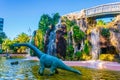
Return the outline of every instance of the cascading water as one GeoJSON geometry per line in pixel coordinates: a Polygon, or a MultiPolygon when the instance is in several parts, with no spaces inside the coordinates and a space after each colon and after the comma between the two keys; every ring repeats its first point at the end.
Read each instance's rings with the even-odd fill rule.
{"type": "Polygon", "coordinates": [[[93,29],[91,33],[91,38],[92,50],[91,52],[92,56],[93,61],[94,60],[98,59],[100,51],[99,42],[99,31],[98,31],[95,29],[93,29]]]}
{"type": "Polygon", "coordinates": [[[58,23],[54,28],[53,26],[51,31],[48,39],[49,39],[49,42],[47,46],[48,47],[47,50],[47,54],[54,56],[56,56],[56,31],[60,28],[61,24],[61,20],[60,19],[58,23]]]}
{"type": "Polygon", "coordinates": [[[55,55],[56,51],[56,46],[55,41],[56,37],[55,30],[54,30],[50,32],[49,41],[48,46],[47,44],[48,47],[47,54],[51,55],[55,55]]]}

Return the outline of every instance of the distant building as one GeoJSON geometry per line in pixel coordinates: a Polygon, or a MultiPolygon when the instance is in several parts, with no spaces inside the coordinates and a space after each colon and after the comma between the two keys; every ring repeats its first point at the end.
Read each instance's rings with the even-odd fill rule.
{"type": "Polygon", "coordinates": [[[4,23],[4,19],[2,18],[0,18],[0,38],[6,38],[7,37],[4,31],[3,32],[4,23]]]}
{"type": "Polygon", "coordinates": [[[3,32],[3,28],[4,20],[3,18],[0,18],[0,33],[3,32]]]}

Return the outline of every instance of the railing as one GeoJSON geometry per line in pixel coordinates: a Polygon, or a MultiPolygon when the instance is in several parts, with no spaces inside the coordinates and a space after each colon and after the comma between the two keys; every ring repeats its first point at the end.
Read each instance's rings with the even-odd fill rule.
{"type": "MultiPolygon", "coordinates": [[[[98,6],[86,9],[83,9],[85,13],[86,17],[90,17],[102,15],[107,14],[120,14],[120,2],[114,2],[116,3],[111,3],[98,6]]],[[[70,15],[71,17],[71,15],[76,16],[80,16],[81,15],[81,11],[75,11],[77,12],[73,12],[62,16],[66,16],[70,15]]]]}
{"type": "Polygon", "coordinates": [[[86,16],[93,16],[93,15],[105,13],[114,12],[118,13],[119,12],[120,14],[120,2],[115,2],[117,3],[114,3],[102,5],[95,7],[87,9],[85,11],[86,16]]]}

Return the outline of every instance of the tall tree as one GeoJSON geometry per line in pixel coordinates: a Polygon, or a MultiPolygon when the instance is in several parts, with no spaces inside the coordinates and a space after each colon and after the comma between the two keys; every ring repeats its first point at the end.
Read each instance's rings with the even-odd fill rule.
{"type": "Polygon", "coordinates": [[[52,17],[47,14],[43,14],[40,19],[39,24],[39,29],[41,29],[43,33],[44,34],[45,34],[47,29],[48,29],[50,25],[56,25],[58,22],[60,17],[59,13],[55,13],[52,17]]]}
{"type": "Polygon", "coordinates": [[[48,28],[48,27],[51,23],[51,19],[52,20],[50,16],[47,14],[43,14],[40,19],[39,24],[39,30],[40,28],[43,32],[44,34],[48,28]]]}
{"type": "Polygon", "coordinates": [[[55,13],[52,18],[52,23],[50,24],[56,25],[59,21],[60,17],[59,13],[55,13]]]}

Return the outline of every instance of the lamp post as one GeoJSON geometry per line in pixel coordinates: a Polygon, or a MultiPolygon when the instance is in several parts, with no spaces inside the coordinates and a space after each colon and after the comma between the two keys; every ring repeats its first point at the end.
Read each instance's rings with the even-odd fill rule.
{"type": "MultiPolygon", "coordinates": [[[[29,43],[31,43],[32,39],[31,33],[31,29],[30,26],[28,30],[29,36],[30,38],[29,43]]],[[[30,48],[28,48],[27,51],[28,54],[27,57],[30,56],[31,52],[30,48]]]]}

